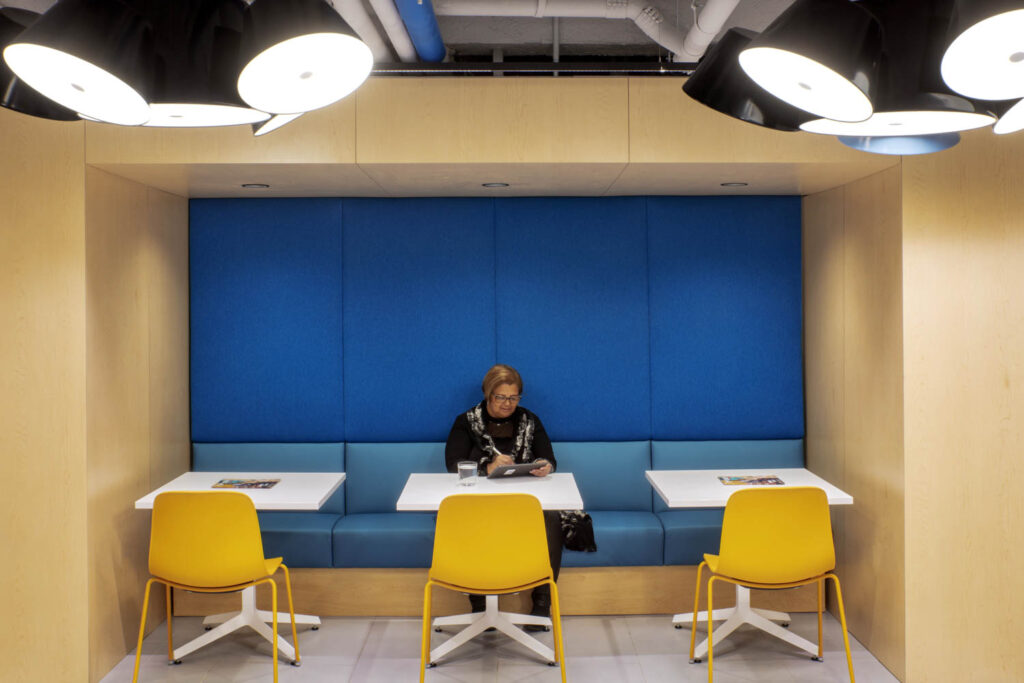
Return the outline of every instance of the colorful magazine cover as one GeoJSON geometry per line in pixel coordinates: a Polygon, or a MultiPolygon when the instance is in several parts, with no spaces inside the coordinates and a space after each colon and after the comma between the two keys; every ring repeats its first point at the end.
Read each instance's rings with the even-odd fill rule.
{"type": "Polygon", "coordinates": [[[279,483],[280,479],[222,479],[213,484],[212,488],[247,489],[269,489],[279,483]]]}
{"type": "Polygon", "coordinates": [[[777,475],[743,475],[739,476],[719,475],[718,477],[721,482],[726,485],[784,485],[784,483],[777,475]]]}

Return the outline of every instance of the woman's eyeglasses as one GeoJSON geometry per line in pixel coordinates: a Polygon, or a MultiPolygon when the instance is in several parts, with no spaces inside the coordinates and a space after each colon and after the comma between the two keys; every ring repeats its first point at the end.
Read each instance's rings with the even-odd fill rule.
{"type": "Polygon", "coordinates": [[[506,395],[496,394],[492,396],[492,397],[495,402],[500,403],[518,403],[522,397],[522,395],[506,395]]]}

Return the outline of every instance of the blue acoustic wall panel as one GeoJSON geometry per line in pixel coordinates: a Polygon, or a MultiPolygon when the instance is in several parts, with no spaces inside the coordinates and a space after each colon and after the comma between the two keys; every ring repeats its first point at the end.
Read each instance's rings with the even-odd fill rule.
{"type": "Polygon", "coordinates": [[[496,223],[498,361],[514,365],[523,375],[526,398],[523,405],[538,413],[553,441],[618,441],[650,438],[650,396],[646,248],[643,197],[598,199],[566,198],[495,199],[496,223]]]}
{"type": "Polygon", "coordinates": [[[800,199],[795,197],[701,198],[647,198],[649,234],[650,270],[652,439],[781,439],[803,437],[803,407],[801,340],[801,282],[800,199]]]}
{"type": "Polygon", "coordinates": [[[455,416],[479,400],[479,381],[495,359],[493,203],[486,199],[346,199],[344,224],[345,360],[346,433],[349,441],[445,441],[455,416]]]}
{"type": "Polygon", "coordinates": [[[267,199],[263,200],[191,200],[190,205],[190,312],[192,440],[219,442],[234,441],[294,442],[343,441],[342,353],[341,200],[331,199],[267,199]]]}

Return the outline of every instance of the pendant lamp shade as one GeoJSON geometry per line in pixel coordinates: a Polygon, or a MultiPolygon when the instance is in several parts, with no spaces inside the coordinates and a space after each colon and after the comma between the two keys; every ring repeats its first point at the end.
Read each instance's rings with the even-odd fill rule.
{"type": "Polygon", "coordinates": [[[300,117],[303,114],[282,114],[276,115],[263,122],[252,123],[253,135],[257,137],[265,135],[278,129],[300,117]]]}
{"type": "Polygon", "coordinates": [[[238,93],[251,107],[274,114],[295,114],[324,107],[344,97],[356,89],[368,76],[373,64],[372,52],[354,33],[345,21],[323,0],[255,0],[246,12],[241,57],[244,65],[238,78],[238,93]]]}
{"type": "Polygon", "coordinates": [[[876,85],[876,70],[881,37],[879,24],[873,16],[850,0],[798,0],[765,29],[739,56],[740,65],[750,78],[770,93],[790,104],[817,116],[843,121],[863,121],[872,114],[872,98],[876,85]]]}
{"type": "Polygon", "coordinates": [[[993,115],[997,117],[997,120],[993,127],[993,132],[998,135],[1004,135],[1020,131],[1024,128],[1024,100],[1010,101],[989,103],[988,108],[993,115]]]}
{"type": "MultiPolygon", "coordinates": [[[[19,80],[2,59],[0,59],[0,106],[25,114],[58,121],[74,121],[79,120],[77,113],[59,105],[46,98],[19,80]]],[[[3,8],[0,12],[0,51],[21,34],[27,25],[31,24],[38,15],[22,10],[3,8]]]]}
{"type": "Polygon", "coordinates": [[[242,0],[135,0],[153,24],[157,62],[153,95],[150,103],[151,117],[145,125],[163,127],[189,127],[249,124],[270,118],[267,113],[250,108],[239,97],[235,83],[239,67],[239,56],[243,18],[246,6],[242,0]]]}
{"type": "Polygon", "coordinates": [[[1024,97],[1024,42],[1020,39],[1024,32],[1024,3],[1005,0],[957,0],[952,27],[953,38],[941,59],[941,74],[949,88],[967,97],[989,100],[1003,100],[1024,97]]]}
{"type": "Polygon", "coordinates": [[[3,56],[17,77],[39,92],[62,106],[98,120],[126,125],[144,124],[149,118],[148,96],[152,71],[152,33],[149,23],[135,10],[119,0],[60,0],[4,49],[3,56]]]}
{"type": "Polygon", "coordinates": [[[878,154],[907,156],[932,153],[948,149],[959,143],[961,136],[957,133],[944,133],[939,135],[921,136],[850,137],[842,136],[838,138],[841,143],[851,148],[866,152],[878,154]]]}
{"type": "Polygon", "coordinates": [[[701,59],[699,65],[683,86],[683,90],[693,99],[719,112],[743,121],[782,131],[794,131],[799,129],[799,125],[814,117],[801,110],[793,107],[765,91],[752,81],[739,66],[738,55],[749,44],[756,33],[745,29],[733,28],[727,31],[708,51],[701,59]]]}
{"type": "Polygon", "coordinates": [[[802,124],[802,130],[815,133],[857,137],[898,136],[928,136],[980,128],[993,123],[994,117],[986,111],[977,111],[972,103],[948,90],[942,80],[938,67],[950,22],[951,4],[950,0],[930,0],[926,2],[893,2],[889,0],[862,0],[862,6],[880,21],[883,31],[883,38],[873,114],[867,121],[851,123],[819,119],[802,124]]]}

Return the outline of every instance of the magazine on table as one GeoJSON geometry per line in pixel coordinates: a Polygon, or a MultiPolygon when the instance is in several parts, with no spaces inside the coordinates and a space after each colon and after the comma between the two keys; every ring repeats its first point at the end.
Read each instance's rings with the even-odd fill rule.
{"type": "Polygon", "coordinates": [[[719,475],[718,477],[721,482],[726,485],[784,485],[784,483],[777,475],[719,475]]]}
{"type": "Polygon", "coordinates": [[[281,481],[278,479],[222,479],[213,484],[212,488],[243,489],[267,489],[271,488],[281,481]]]}

